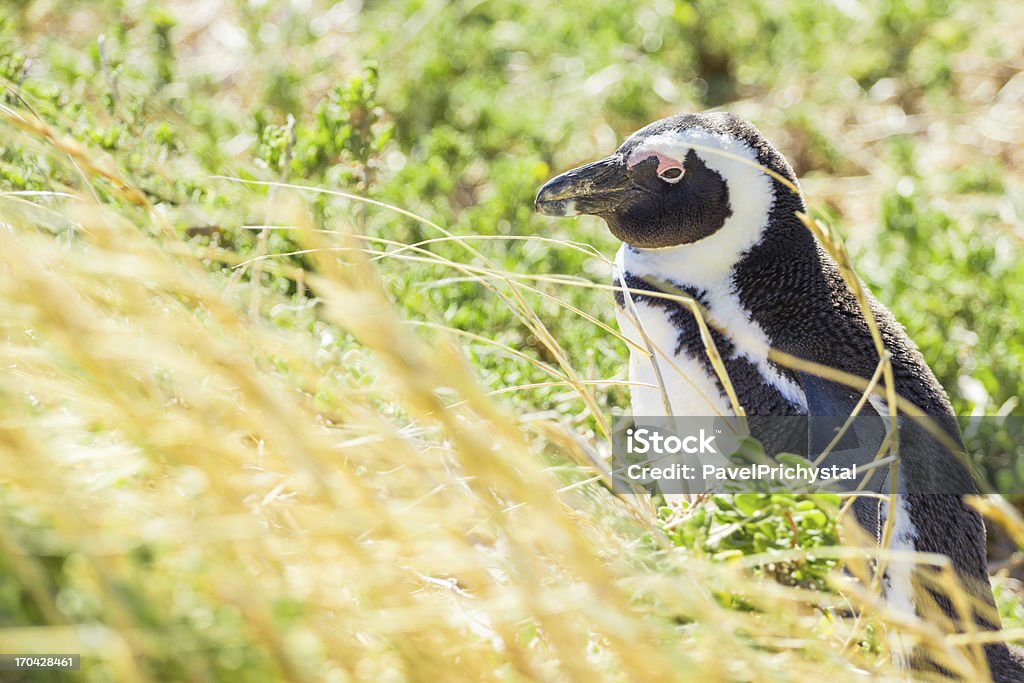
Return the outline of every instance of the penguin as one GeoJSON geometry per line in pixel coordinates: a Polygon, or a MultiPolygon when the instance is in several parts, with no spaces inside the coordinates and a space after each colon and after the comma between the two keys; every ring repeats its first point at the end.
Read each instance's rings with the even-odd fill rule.
{"type": "MultiPolygon", "coordinates": [[[[806,210],[794,171],[785,159],[752,124],[733,114],[720,112],[676,115],[650,124],[630,136],[611,156],[564,173],[547,182],[538,192],[534,208],[546,216],[598,215],[622,244],[615,258],[616,314],[621,333],[650,354],[631,349],[629,364],[633,416],[693,416],[734,415],[734,399],[749,419],[752,436],[775,416],[803,416],[809,419],[848,416],[856,408],[861,392],[816,374],[780,364],[772,350],[868,380],[880,363],[867,318],[833,258],[797,216],[806,210]],[[684,294],[699,303],[732,387],[733,398],[712,366],[700,326],[689,308],[663,294],[684,294]]],[[[853,506],[856,519],[878,541],[886,524],[891,523],[890,548],[945,554],[976,607],[971,616],[980,630],[1000,629],[986,567],[985,530],[980,516],[963,498],[976,490],[965,466],[917,421],[900,417],[898,467],[885,474],[888,484],[895,473],[896,503],[890,511],[887,498],[859,496],[853,506]]],[[[867,292],[868,305],[891,361],[895,392],[931,419],[962,449],[960,431],[947,395],[911,339],[886,308],[867,292]]],[[[921,614],[936,605],[957,625],[959,614],[944,593],[918,585],[913,565],[893,560],[882,577],[885,597],[891,608],[921,614]]],[[[990,673],[998,683],[1024,681],[1024,654],[1000,642],[983,646],[990,673]]],[[[911,652],[901,662],[911,668],[949,674],[923,654],[911,652]]],[[[829,438],[810,427],[802,453],[819,453],[829,438]]],[[[872,396],[866,411],[884,425],[890,409],[879,396],[872,396]]]]}

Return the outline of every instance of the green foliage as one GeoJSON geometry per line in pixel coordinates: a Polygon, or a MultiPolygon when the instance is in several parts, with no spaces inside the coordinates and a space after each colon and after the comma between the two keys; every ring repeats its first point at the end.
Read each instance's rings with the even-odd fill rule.
{"type": "Polygon", "coordinates": [[[1024,628],[1024,603],[1020,598],[1023,588],[1019,580],[1002,577],[993,577],[993,591],[997,608],[1004,629],[1024,628]]]}
{"type": "Polygon", "coordinates": [[[1024,339],[1011,331],[1018,320],[1024,319],[1024,261],[1017,256],[1017,237],[999,227],[1000,217],[990,209],[955,219],[938,200],[925,198],[915,191],[905,196],[892,191],[882,198],[883,229],[869,248],[878,258],[864,258],[861,272],[881,300],[886,301],[920,347],[943,385],[950,391],[959,414],[970,415],[975,408],[989,414],[1016,407],[1024,381],[1021,364],[1015,359],[1024,358],[1024,339]],[[962,394],[966,386],[980,388],[968,396],[962,394]]]}
{"type": "MultiPolygon", "coordinates": [[[[519,414],[553,414],[593,441],[601,439],[597,422],[578,395],[549,372],[558,354],[512,312],[509,302],[521,295],[585,380],[624,380],[627,349],[613,334],[572,311],[577,308],[614,329],[610,292],[586,287],[528,280],[538,293],[493,277],[482,283],[459,267],[484,264],[527,276],[575,276],[606,283],[616,242],[596,218],[554,222],[533,214],[532,199],[541,182],[569,165],[607,154],[631,131],[660,116],[722,105],[752,118],[806,178],[811,211],[849,233],[854,264],[879,299],[904,323],[961,413],[1015,414],[1024,377],[1024,261],[1019,257],[1022,217],[1020,157],[1011,126],[992,132],[992,121],[1020,120],[1013,92],[1019,47],[1003,27],[1015,25],[1011,7],[962,7],[944,0],[844,3],[703,0],[630,4],[608,1],[453,3],[401,0],[387,3],[224,3],[208,27],[167,3],[78,3],[66,14],[42,3],[18,2],[0,22],[0,103],[28,119],[43,121],[133,182],[195,249],[227,250],[242,260],[272,254],[266,269],[236,268],[212,255],[205,261],[232,293],[272,302],[271,326],[308,331],[326,360],[319,399],[349,390],[336,371],[364,390],[382,383],[351,338],[326,324],[300,282],[273,265],[304,265],[286,224],[260,235],[253,228],[279,224],[280,189],[247,187],[217,177],[280,181],[363,195],[421,216],[468,241],[425,244],[426,255],[396,247],[442,237],[437,228],[397,212],[322,195],[306,196],[324,230],[356,230],[374,252],[384,285],[405,316],[462,330],[494,343],[465,340],[465,351],[483,385],[519,414]],[[845,176],[854,190],[837,198],[821,179],[845,176]],[[978,120],[984,134],[961,141],[960,133],[978,120]],[[984,93],[1007,92],[994,115],[984,93]]],[[[765,556],[755,573],[789,584],[822,589],[836,562],[813,553],[838,542],[835,497],[754,493],[712,497],[711,505],[663,520],[675,545],[722,562],[753,554],[765,556]]],[[[165,547],[135,548],[131,581],[117,587],[130,621],[172,633],[185,651],[217,653],[195,671],[156,646],[149,662],[157,680],[263,680],[267,654],[252,645],[241,616],[210,600],[200,587],[170,581],[195,569],[170,565],[165,547]],[[175,607],[157,615],[153,604],[175,607]]],[[[0,499],[26,555],[38,560],[61,615],[75,622],[111,620],[81,556],[42,543],[52,522],[31,516],[31,500],[0,499]]],[[[109,184],[85,178],[67,156],[5,125],[0,140],[0,191],[55,193],[39,202],[44,210],[64,191],[87,193],[128,213],[133,211],[109,184]]],[[[45,618],[33,595],[9,579],[10,561],[0,555],[0,627],[38,624],[45,618]]],[[[627,410],[629,388],[615,384],[595,390],[597,407],[608,414],[627,410]]],[[[1001,613],[1012,625],[1023,622],[1013,585],[997,593],[1001,613]]],[[[304,608],[283,596],[268,619],[284,629],[304,608]]],[[[50,228],[73,239],[74,227],[54,216],[50,228]]]]}
{"type": "Polygon", "coordinates": [[[785,494],[744,493],[732,495],[713,495],[702,505],[691,511],[684,512],[677,521],[672,518],[677,514],[670,508],[662,508],[660,514],[668,523],[668,534],[674,544],[709,555],[716,560],[727,561],[751,554],[765,555],[756,572],[788,585],[796,585],[821,590],[828,589],[828,575],[839,566],[836,559],[815,556],[814,549],[839,544],[839,534],[836,520],[840,502],[839,497],[831,494],[795,495],[785,494]],[[794,559],[787,551],[803,551],[794,559]]]}
{"type": "Polygon", "coordinates": [[[269,123],[265,110],[257,112],[256,121],[260,141],[258,156],[271,170],[284,171],[287,178],[320,179],[333,186],[352,186],[365,192],[369,190],[376,159],[392,137],[393,125],[382,122],[383,111],[376,103],[379,75],[376,67],[367,65],[358,73],[333,86],[326,95],[314,108],[311,121],[297,123],[291,113],[287,123],[280,125],[269,123]]]}

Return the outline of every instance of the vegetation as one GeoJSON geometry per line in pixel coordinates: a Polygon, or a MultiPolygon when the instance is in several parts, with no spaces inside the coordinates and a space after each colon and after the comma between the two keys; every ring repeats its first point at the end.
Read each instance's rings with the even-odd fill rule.
{"type": "MultiPolygon", "coordinates": [[[[1017,415],[1024,378],[1024,260],[1018,256],[1024,233],[1024,34],[1024,8],[1010,3],[959,4],[941,0],[854,2],[613,2],[261,1],[19,2],[7,3],[0,25],[0,460],[0,652],[81,652],[82,671],[38,673],[17,680],[151,681],[820,680],[896,677],[885,636],[900,632],[973,681],[985,676],[971,640],[886,611],[872,581],[855,582],[838,565],[862,556],[833,499],[750,494],[679,513],[637,496],[613,496],[596,475],[608,452],[607,420],[628,409],[624,346],[615,332],[608,281],[616,242],[597,219],[555,222],[533,214],[533,193],[554,172],[607,153],[641,124],[672,113],[722,107],[752,119],[795,165],[815,216],[845,236],[858,273],[907,327],[962,414],[1017,415]]],[[[1024,626],[1018,582],[1004,576],[996,591],[1008,637],[1024,626]]],[[[983,508],[1014,539],[1024,539],[1024,523],[1011,506],[989,499],[983,508]]]]}

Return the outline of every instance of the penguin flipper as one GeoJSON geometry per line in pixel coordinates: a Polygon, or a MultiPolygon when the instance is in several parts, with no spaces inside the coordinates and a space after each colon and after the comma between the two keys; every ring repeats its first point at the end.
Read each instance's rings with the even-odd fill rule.
{"type": "Polygon", "coordinates": [[[881,493],[887,492],[889,465],[871,466],[879,452],[886,437],[887,425],[872,405],[866,404],[851,421],[861,396],[859,392],[815,375],[799,372],[798,377],[806,398],[808,414],[808,454],[813,461],[828,449],[826,457],[819,463],[819,467],[849,467],[855,464],[863,473],[858,472],[858,478],[847,483],[848,490],[858,489],[881,493]],[[860,484],[866,476],[870,479],[866,487],[860,484]],[[842,438],[835,439],[842,431],[842,438]]]}

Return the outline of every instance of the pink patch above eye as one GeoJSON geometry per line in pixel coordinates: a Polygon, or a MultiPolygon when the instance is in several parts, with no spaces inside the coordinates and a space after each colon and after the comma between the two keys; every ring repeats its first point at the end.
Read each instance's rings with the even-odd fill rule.
{"type": "Polygon", "coordinates": [[[677,168],[684,171],[682,164],[676,160],[656,152],[646,152],[631,158],[627,162],[627,167],[632,168],[643,161],[653,157],[658,159],[658,166],[656,172],[659,176],[669,168],[677,168]]]}
{"type": "Polygon", "coordinates": [[[678,169],[681,173],[672,175],[672,179],[677,179],[682,176],[684,170],[681,164],[675,160],[667,159],[659,159],[659,165],[657,169],[657,173],[659,176],[664,174],[668,169],[678,169]]]}

